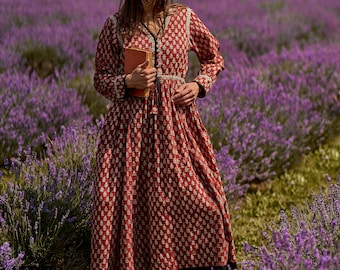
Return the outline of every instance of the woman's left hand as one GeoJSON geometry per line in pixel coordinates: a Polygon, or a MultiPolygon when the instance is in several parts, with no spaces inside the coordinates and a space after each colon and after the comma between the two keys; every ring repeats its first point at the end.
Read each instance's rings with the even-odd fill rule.
{"type": "Polygon", "coordinates": [[[182,106],[186,106],[190,105],[195,102],[196,99],[199,93],[199,86],[196,82],[192,82],[190,83],[186,83],[182,85],[175,91],[173,96],[173,100],[176,105],[182,106]]]}

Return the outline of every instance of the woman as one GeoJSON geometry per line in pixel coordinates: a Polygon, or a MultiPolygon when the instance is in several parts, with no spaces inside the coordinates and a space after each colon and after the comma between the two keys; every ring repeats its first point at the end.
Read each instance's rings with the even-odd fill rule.
{"type": "Polygon", "coordinates": [[[94,189],[91,268],[96,270],[115,269],[134,269],[138,270],[159,269],[171,270],[192,268],[207,269],[227,269],[226,265],[236,267],[236,257],[227,204],[210,139],[198,113],[195,103],[196,97],[204,97],[215,81],[217,75],[223,68],[223,59],[220,54],[218,42],[190,8],[177,4],[170,4],[168,0],[126,0],[121,3],[120,11],[107,19],[100,35],[96,55],[96,68],[94,83],[96,90],[113,102],[107,114],[97,152],[97,176],[94,189]],[[153,68],[147,68],[147,61],[139,66],[130,74],[124,74],[124,49],[131,46],[153,51],[153,68]],[[184,79],[188,68],[188,50],[195,51],[201,63],[201,69],[193,82],[186,83],[184,79]],[[151,88],[149,97],[143,98],[131,96],[131,89],[142,89],[151,88]]]}

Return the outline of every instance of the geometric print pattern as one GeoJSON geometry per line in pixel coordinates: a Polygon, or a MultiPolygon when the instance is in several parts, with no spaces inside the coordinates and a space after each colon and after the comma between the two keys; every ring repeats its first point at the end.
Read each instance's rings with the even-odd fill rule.
{"type": "Polygon", "coordinates": [[[216,79],[217,73],[223,69],[223,59],[219,52],[219,43],[191,9],[178,7],[172,9],[166,20],[164,30],[155,38],[143,26],[131,39],[117,35],[115,15],[107,19],[101,32],[97,46],[94,84],[97,91],[112,101],[105,118],[105,122],[101,131],[97,154],[92,225],[91,256],[91,270],[119,269],[124,270],[171,270],[197,267],[220,266],[236,261],[235,247],[231,229],[228,207],[210,138],[201,120],[195,103],[186,107],[176,106],[172,99],[173,91],[183,83],[188,67],[188,51],[193,49],[202,65],[196,80],[208,91],[216,79]],[[154,63],[160,83],[160,91],[152,86],[149,98],[139,98],[126,95],[124,85],[123,65],[124,61],[123,48],[136,47],[153,50],[154,56],[154,63]]]}

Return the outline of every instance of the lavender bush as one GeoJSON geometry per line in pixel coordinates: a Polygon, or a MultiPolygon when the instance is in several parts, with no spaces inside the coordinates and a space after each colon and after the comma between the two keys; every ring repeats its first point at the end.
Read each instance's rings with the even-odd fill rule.
{"type": "Polygon", "coordinates": [[[329,183],[327,194],[321,192],[313,195],[312,202],[303,208],[292,207],[291,212],[291,219],[282,211],[280,224],[273,224],[270,230],[270,234],[264,233],[265,238],[268,240],[268,244],[261,247],[254,247],[245,242],[245,251],[248,258],[242,262],[242,269],[317,269],[334,270],[339,269],[340,263],[340,229],[339,225],[340,219],[340,206],[339,202],[340,194],[340,176],[337,177],[337,181],[333,183],[331,179],[327,176],[329,183]]]}
{"type": "Polygon", "coordinates": [[[52,134],[63,125],[75,125],[87,123],[91,120],[87,113],[87,108],[81,104],[81,99],[74,90],[53,83],[49,84],[36,78],[25,75],[13,74],[4,73],[0,75],[0,103],[2,104],[0,108],[0,146],[1,150],[0,155],[1,162],[6,155],[8,157],[14,154],[15,150],[21,145],[25,146],[28,145],[35,148],[42,144],[42,140],[41,136],[43,132],[48,135],[52,134]]]}
{"type": "Polygon", "coordinates": [[[83,72],[84,71],[76,73],[71,77],[67,84],[67,88],[75,89],[82,98],[82,102],[89,110],[89,114],[95,119],[100,119],[108,110],[110,103],[110,101],[96,91],[94,87],[93,80],[93,76],[94,72],[87,72],[89,71],[83,72]]]}
{"type": "Polygon", "coordinates": [[[96,127],[88,128],[83,129],[67,128],[62,128],[62,135],[46,142],[46,157],[42,160],[38,160],[34,152],[28,150],[24,152],[24,160],[16,159],[11,160],[10,168],[4,172],[0,196],[0,242],[9,242],[16,254],[25,250],[25,257],[24,266],[40,269],[50,269],[62,266],[68,269],[85,269],[88,263],[89,255],[91,199],[93,172],[92,168],[98,131],[96,127]]]}
{"type": "Polygon", "coordinates": [[[291,165],[295,159],[322,142],[327,138],[327,131],[335,122],[340,113],[337,97],[339,93],[340,83],[340,61],[339,46],[334,45],[324,48],[309,48],[305,50],[295,49],[279,54],[273,53],[258,59],[254,66],[237,66],[225,72],[206,98],[199,101],[203,119],[211,135],[214,146],[217,150],[218,163],[223,164],[227,152],[232,156],[240,168],[237,178],[242,182],[263,181],[283,171],[291,165]]]}
{"type": "Polygon", "coordinates": [[[19,254],[16,258],[13,257],[12,250],[9,243],[8,242],[4,242],[2,246],[0,246],[0,269],[8,270],[19,269],[23,262],[24,254],[23,252],[19,254]]]}

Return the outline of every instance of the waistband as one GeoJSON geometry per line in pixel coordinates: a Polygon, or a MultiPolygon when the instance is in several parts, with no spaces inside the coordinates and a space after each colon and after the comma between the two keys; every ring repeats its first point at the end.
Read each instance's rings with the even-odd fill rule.
{"type": "Polygon", "coordinates": [[[185,79],[179,76],[173,75],[169,75],[159,74],[156,76],[160,79],[169,80],[177,80],[183,83],[185,83],[185,79]]]}

